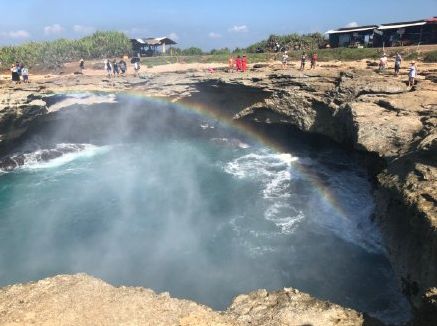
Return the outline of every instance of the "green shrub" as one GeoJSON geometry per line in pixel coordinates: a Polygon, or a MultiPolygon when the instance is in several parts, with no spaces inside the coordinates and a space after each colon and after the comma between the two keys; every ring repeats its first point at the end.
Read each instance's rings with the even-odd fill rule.
{"type": "Polygon", "coordinates": [[[305,50],[317,49],[321,46],[326,43],[325,39],[321,33],[302,34],[292,33],[293,34],[281,35],[270,35],[268,39],[256,43],[246,48],[247,53],[255,53],[260,49],[266,52],[273,52],[277,42],[280,46],[288,50],[299,49],[307,49],[305,50]]]}
{"type": "Polygon", "coordinates": [[[333,60],[349,61],[367,59],[377,59],[382,55],[381,50],[376,49],[372,48],[335,48],[331,49],[323,49],[317,50],[318,55],[320,60],[324,61],[333,60]]]}
{"type": "Polygon", "coordinates": [[[108,31],[106,32],[96,32],[89,36],[76,40],[59,39],[51,42],[31,42],[16,46],[6,46],[0,48],[0,60],[3,66],[10,65],[16,61],[22,62],[27,65],[42,65],[48,68],[60,67],[64,62],[80,60],[80,58],[87,59],[92,59],[108,57],[118,57],[127,54],[131,51],[131,43],[129,39],[125,34],[114,31],[108,31]]]}
{"type": "Polygon", "coordinates": [[[182,50],[182,54],[187,56],[192,55],[202,55],[203,53],[203,52],[200,48],[194,47],[189,47],[191,48],[184,49],[182,50]]]}
{"type": "Polygon", "coordinates": [[[229,48],[225,47],[226,48],[216,49],[212,49],[210,52],[211,55],[220,55],[224,54],[229,55],[231,52],[229,48]]]}
{"type": "Polygon", "coordinates": [[[435,50],[433,51],[427,52],[424,56],[423,61],[429,63],[437,63],[437,50],[435,50]]]}

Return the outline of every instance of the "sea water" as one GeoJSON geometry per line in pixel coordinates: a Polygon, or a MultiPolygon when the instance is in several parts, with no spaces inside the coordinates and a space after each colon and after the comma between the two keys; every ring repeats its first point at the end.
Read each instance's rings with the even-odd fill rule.
{"type": "MultiPolygon", "coordinates": [[[[401,294],[377,228],[370,219],[374,206],[367,174],[353,159],[339,149],[326,148],[315,151],[304,146],[289,152],[278,151],[213,120],[195,115],[189,134],[180,133],[177,137],[155,137],[158,129],[154,128],[154,137],[144,134],[117,141],[83,143],[78,151],[44,162],[37,160],[38,151],[28,153],[25,164],[11,172],[0,173],[0,285],[35,280],[55,274],[85,272],[115,284],[144,286],[159,291],[168,291],[175,297],[192,299],[217,309],[225,309],[236,295],[260,288],[275,290],[285,287],[293,287],[318,297],[367,312],[388,322],[400,323],[409,319],[409,306],[401,294]],[[195,138],[191,131],[198,128],[195,138]]],[[[71,146],[58,142],[55,146],[71,146]]],[[[148,103],[136,104],[141,107],[148,103]]]]}

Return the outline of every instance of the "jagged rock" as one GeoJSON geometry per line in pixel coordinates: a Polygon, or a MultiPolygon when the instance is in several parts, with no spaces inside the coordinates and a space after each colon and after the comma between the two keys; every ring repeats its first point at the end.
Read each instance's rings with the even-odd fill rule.
{"type": "MultiPolygon", "coordinates": [[[[369,157],[379,157],[375,168],[375,160],[364,161],[375,172],[377,201],[375,219],[383,231],[391,261],[404,285],[404,289],[419,312],[422,305],[422,297],[428,289],[437,285],[437,278],[436,163],[437,87],[432,76],[435,72],[429,64],[426,79],[418,75],[420,83],[414,89],[407,88],[405,75],[395,79],[391,74],[377,74],[367,68],[357,69],[346,69],[346,63],[338,62],[334,65],[323,64],[315,71],[308,70],[304,72],[277,70],[273,73],[271,67],[261,67],[247,75],[227,73],[219,71],[213,74],[202,71],[182,73],[170,73],[148,74],[146,80],[131,76],[115,79],[103,79],[99,76],[81,76],[80,81],[75,75],[43,79],[31,85],[12,86],[6,83],[0,85],[0,145],[4,149],[21,137],[38,118],[47,114],[53,104],[48,100],[53,93],[93,91],[115,92],[133,90],[146,96],[165,97],[181,103],[189,102],[200,90],[199,85],[207,84],[209,88],[219,89],[224,86],[249,87],[269,95],[266,100],[257,99],[256,103],[231,114],[237,119],[253,122],[288,125],[306,132],[313,133],[327,137],[349,148],[367,153],[369,157]]],[[[204,98],[202,104],[211,107],[218,106],[223,114],[231,111],[225,104],[235,100],[238,89],[230,96],[219,93],[213,98],[204,98]]]]}
{"type": "Polygon", "coordinates": [[[375,320],[353,310],[345,308],[329,302],[316,299],[307,294],[291,288],[285,288],[280,291],[268,292],[265,290],[260,290],[236,297],[227,312],[238,321],[245,325],[267,325],[271,326],[294,325],[311,325],[315,326],[334,325],[382,325],[379,321],[375,320]]]}
{"type": "Polygon", "coordinates": [[[423,301],[420,310],[412,324],[415,326],[422,326],[437,325],[437,288],[434,287],[427,290],[424,295],[422,299],[423,301]]]}
{"type": "Polygon", "coordinates": [[[25,325],[29,324],[48,325],[109,325],[192,326],[196,325],[203,326],[259,326],[263,325],[276,326],[312,325],[317,326],[339,326],[382,325],[355,311],[324,301],[313,298],[309,295],[292,289],[274,292],[261,290],[237,297],[226,312],[217,312],[205,306],[186,300],[171,298],[168,293],[158,294],[151,290],[139,287],[114,287],[96,278],[83,274],[61,275],[26,284],[17,284],[0,289],[0,325],[25,325]]]}

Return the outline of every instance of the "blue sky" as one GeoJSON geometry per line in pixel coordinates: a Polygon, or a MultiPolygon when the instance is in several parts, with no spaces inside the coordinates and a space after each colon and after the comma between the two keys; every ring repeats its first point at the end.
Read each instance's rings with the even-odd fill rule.
{"type": "Polygon", "coordinates": [[[36,40],[49,40],[63,37],[76,38],[89,34],[96,30],[117,30],[122,31],[133,37],[166,36],[174,37],[181,47],[197,46],[206,49],[225,47],[243,47],[265,38],[270,34],[303,33],[320,31],[324,32],[330,29],[349,25],[361,25],[421,19],[437,15],[437,0],[306,0],[240,0],[236,1],[220,0],[178,0],[162,0],[156,1],[134,0],[0,0],[0,45],[15,44],[36,40]]]}

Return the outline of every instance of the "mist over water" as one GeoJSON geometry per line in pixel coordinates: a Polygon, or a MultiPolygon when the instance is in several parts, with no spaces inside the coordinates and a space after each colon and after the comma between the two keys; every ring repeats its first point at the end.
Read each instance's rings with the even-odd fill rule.
{"type": "Polygon", "coordinates": [[[341,150],[329,148],[316,150],[303,144],[288,153],[279,153],[236,130],[211,119],[170,105],[119,97],[117,103],[71,108],[60,114],[61,119],[38,130],[21,148],[28,151],[25,165],[11,172],[0,174],[0,285],[33,280],[61,273],[87,272],[114,284],[137,285],[168,292],[173,296],[192,299],[217,309],[225,309],[235,295],[261,288],[272,290],[293,287],[322,298],[367,312],[387,321],[400,322],[409,318],[409,307],[398,288],[377,229],[370,220],[374,205],[366,172],[357,166],[354,160],[341,150]],[[36,159],[40,153],[34,146],[68,146],[72,143],[83,144],[78,151],[44,162],[36,159]]]}

